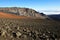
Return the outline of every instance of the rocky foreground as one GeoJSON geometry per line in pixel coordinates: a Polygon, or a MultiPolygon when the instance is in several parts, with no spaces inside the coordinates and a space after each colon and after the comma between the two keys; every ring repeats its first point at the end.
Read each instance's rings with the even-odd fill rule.
{"type": "Polygon", "coordinates": [[[60,36],[60,25],[59,24],[60,22],[56,22],[51,20],[47,20],[37,19],[12,19],[0,18],[0,40],[59,40],[60,36]],[[55,26],[55,24],[56,24],[56,25],[55,26]]]}

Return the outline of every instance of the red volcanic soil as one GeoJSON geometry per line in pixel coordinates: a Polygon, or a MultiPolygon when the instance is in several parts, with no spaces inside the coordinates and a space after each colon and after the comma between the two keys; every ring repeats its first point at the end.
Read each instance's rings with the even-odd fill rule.
{"type": "Polygon", "coordinates": [[[0,18],[28,18],[25,16],[18,16],[13,14],[3,13],[5,12],[0,12],[0,18]]]}

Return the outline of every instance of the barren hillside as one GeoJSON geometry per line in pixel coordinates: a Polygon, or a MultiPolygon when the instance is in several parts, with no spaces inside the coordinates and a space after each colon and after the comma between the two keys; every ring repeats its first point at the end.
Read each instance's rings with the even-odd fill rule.
{"type": "Polygon", "coordinates": [[[46,20],[47,16],[34,10],[33,12],[31,9],[21,8],[0,8],[0,40],[59,40],[60,36],[60,21],[56,21],[47,19],[46,20]],[[16,12],[16,10],[17,10],[17,11],[16,12]]]}
{"type": "Polygon", "coordinates": [[[46,15],[42,16],[43,15],[38,12],[32,9],[26,8],[22,8],[14,7],[6,8],[8,7],[4,8],[0,8],[0,11],[11,14],[14,14],[20,16],[24,16],[31,17],[35,17],[43,19],[47,18],[47,16],[46,15]]]}
{"type": "Polygon", "coordinates": [[[17,18],[15,19],[24,18],[28,18],[25,16],[19,16],[12,14],[7,13],[3,12],[0,12],[0,18],[14,18],[12,19],[17,18]]]}

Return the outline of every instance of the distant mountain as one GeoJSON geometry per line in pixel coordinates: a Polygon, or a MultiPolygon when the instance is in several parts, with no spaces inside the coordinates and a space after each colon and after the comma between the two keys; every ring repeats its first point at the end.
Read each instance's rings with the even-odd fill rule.
{"type": "Polygon", "coordinates": [[[32,9],[26,8],[13,7],[8,8],[10,7],[6,7],[4,8],[0,8],[0,11],[5,12],[10,14],[14,14],[20,16],[22,16],[33,17],[44,19],[48,17],[44,14],[42,13],[40,13],[32,9]]]}
{"type": "Polygon", "coordinates": [[[49,15],[47,16],[54,20],[60,21],[60,14],[55,14],[53,15],[49,15]]]}

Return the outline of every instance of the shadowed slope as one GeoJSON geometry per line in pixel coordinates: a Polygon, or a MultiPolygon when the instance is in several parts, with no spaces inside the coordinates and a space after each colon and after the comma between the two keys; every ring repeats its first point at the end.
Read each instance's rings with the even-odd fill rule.
{"type": "Polygon", "coordinates": [[[47,15],[52,19],[58,21],[60,21],[60,14],[56,14],[52,15],[47,15]]]}

